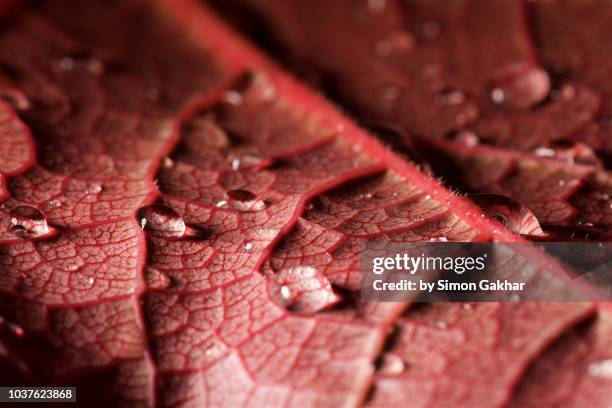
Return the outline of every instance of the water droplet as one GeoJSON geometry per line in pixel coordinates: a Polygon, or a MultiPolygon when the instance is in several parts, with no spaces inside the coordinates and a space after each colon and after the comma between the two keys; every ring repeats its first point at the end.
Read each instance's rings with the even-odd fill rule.
{"type": "Polygon", "coordinates": [[[566,181],[561,179],[561,180],[558,181],[558,184],[560,187],[564,187],[566,185],[566,181]]]}
{"type": "Polygon", "coordinates": [[[93,75],[98,76],[103,74],[105,70],[105,67],[102,61],[95,57],[91,56],[86,53],[77,53],[75,54],[65,56],[53,62],[53,69],[57,72],[68,72],[76,70],[83,70],[93,75]]]}
{"type": "Polygon", "coordinates": [[[548,74],[543,70],[536,67],[528,67],[520,66],[513,68],[507,72],[496,81],[496,85],[492,87],[491,94],[491,98],[494,103],[518,109],[526,109],[531,107],[544,99],[549,94],[550,88],[550,80],[548,74]]]}
{"type": "Polygon", "coordinates": [[[10,212],[9,221],[9,231],[18,237],[26,239],[39,237],[49,233],[50,231],[47,221],[43,214],[36,208],[29,206],[20,206],[15,208],[10,212]]]}
{"type": "Polygon", "coordinates": [[[233,106],[239,106],[241,105],[243,101],[242,94],[239,92],[231,90],[227,91],[223,94],[223,100],[224,102],[233,106]]]}
{"type": "Polygon", "coordinates": [[[578,163],[596,165],[602,164],[601,162],[593,150],[587,145],[583,143],[566,140],[558,140],[549,144],[549,145],[537,148],[534,151],[535,154],[542,157],[553,157],[558,159],[567,161],[570,164],[578,163]]]}
{"type": "Polygon", "coordinates": [[[139,209],[138,216],[139,224],[143,230],[150,233],[155,236],[164,237],[179,238],[184,236],[186,230],[186,226],[183,218],[170,208],[163,205],[149,205],[139,209]]]}
{"type": "Polygon", "coordinates": [[[440,33],[441,29],[440,24],[436,21],[430,20],[423,23],[420,29],[421,34],[424,40],[432,40],[436,38],[440,33]]]}
{"type": "Polygon", "coordinates": [[[442,236],[440,237],[434,237],[430,238],[430,241],[433,242],[448,242],[448,239],[446,237],[442,236]]]}
{"type": "Polygon", "coordinates": [[[455,132],[448,133],[447,139],[460,143],[466,146],[471,147],[478,145],[480,142],[478,135],[474,132],[470,130],[464,130],[466,129],[455,132]]]}
{"type": "Polygon", "coordinates": [[[468,311],[474,310],[473,309],[473,305],[469,303],[464,303],[462,306],[463,310],[468,311]]]}
{"type": "Polygon", "coordinates": [[[260,211],[265,209],[266,205],[265,201],[259,198],[253,193],[249,191],[240,189],[227,191],[227,194],[230,199],[230,204],[231,208],[235,210],[248,212],[249,211],[260,211]]]}
{"type": "Polygon", "coordinates": [[[167,274],[155,268],[150,267],[146,267],[144,271],[144,278],[147,285],[148,286],[155,289],[164,289],[168,288],[171,284],[171,280],[167,274]]]}
{"type": "Polygon", "coordinates": [[[3,320],[4,325],[9,332],[10,332],[15,336],[19,337],[23,337],[25,333],[24,329],[19,325],[15,323],[6,321],[3,320]]]}
{"type": "Polygon", "coordinates": [[[531,210],[516,201],[504,196],[495,194],[478,194],[471,197],[473,201],[481,207],[485,213],[505,225],[507,229],[517,234],[532,235],[542,235],[543,232],[537,219],[531,210]]]}
{"type": "Polygon", "coordinates": [[[88,183],[87,188],[87,192],[90,194],[97,194],[101,192],[103,188],[104,187],[100,184],[98,183],[88,183]]]}
{"type": "Polygon", "coordinates": [[[51,208],[58,208],[62,206],[63,205],[60,199],[52,199],[47,202],[47,206],[51,208]]]}
{"type": "Polygon", "coordinates": [[[435,97],[435,102],[439,105],[458,105],[466,101],[466,95],[462,91],[456,90],[447,90],[447,91],[439,93],[435,97]]]}
{"type": "Polygon", "coordinates": [[[414,37],[410,33],[403,31],[398,31],[390,34],[380,41],[375,46],[375,54],[380,57],[387,57],[391,55],[408,53],[414,49],[415,45],[414,37]]]}
{"type": "Polygon", "coordinates": [[[213,117],[208,116],[197,116],[184,123],[181,128],[182,141],[190,150],[205,155],[209,153],[211,148],[218,149],[226,149],[231,145],[228,137],[224,130],[216,123],[213,117]]]}
{"type": "Polygon", "coordinates": [[[15,109],[21,111],[25,110],[30,109],[32,104],[24,92],[14,87],[10,82],[10,81],[2,76],[0,76],[0,97],[6,101],[15,109]]]}
{"type": "Polygon", "coordinates": [[[249,154],[230,154],[228,157],[228,162],[230,163],[232,170],[236,171],[254,167],[259,165],[263,162],[263,158],[260,155],[253,153],[249,154]]]}
{"type": "Polygon", "coordinates": [[[400,93],[400,89],[397,85],[391,84],[382,84],[377,90],[377,94],[379,98],[385,101],[394,101],[399,97],[400,93]]]}
{"type": "Polygon", "coordinates": [[[250,250],[253,249],[254,245],[253,242],[248,241],[244,243],[244,247],[246,250],[250,250]]]}
{"type": "Polygon", "coordinates": [[[394,353],[389,352],[385,352],[379,359],[376,364],[378,372],[383,375],[394,376],[398,375],[404,372],[406,367],[405,363],[400,356],[394,353]]]}
{"type": "Polygon", "coordinates": [[[443,330],[447,328],[448,326],[448,324],[444,321],[437,321],[435,325],[438,328],[443,330]]]}
{"type": "Polygon", "coordinates": [[[368,0],[368,7],[370,11],[375,12],[379,12],[383,11],[386,6],[386,0],[368,0]]]}
{"type": "Polygon", "coordinates": [[[260,71],[251,71],[246,73],[236,81],[232,88],[224,93],[223,102],[223,107],[228,108],[237,108],[247,103],[254,102],[268,101],[273,99],[276,95],[276,88],[268,76],[264,73],[260,71]]]}
{"type": "Polygon", "coordinates": [[[162,167],[166,169],[169,169],[173,167],[174,166],[174,162],[171,158],[167,157],[162,160],[162,167]]]}
{"type": "Polygon", "coordinates": [[[315,268],[308,266],[300,266],[298,267],[284,269],[273,275],[269,283],[268,290],[271,297],[275,302],[291,311],[301,314],[310,314],[315,313],[337,302],[339,298],[334,292],[327,278],[315,268]]]}
{"type": "Polygon", "coordinates": [[[590,363],[588,367],[588,374],[594,377],[599,377],[603,378],[612,379],[612,359],[603,360],[590,363]]]}

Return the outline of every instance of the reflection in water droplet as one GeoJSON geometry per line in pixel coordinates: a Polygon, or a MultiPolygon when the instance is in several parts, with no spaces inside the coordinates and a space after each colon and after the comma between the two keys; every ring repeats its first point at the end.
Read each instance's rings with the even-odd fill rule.
{"type": "Polygon", "coordinates": [[[405,363],[400,356],[394,353],[389,352],[385,352],[379,359],[376,364],[378,373],[382,375],[394,376],[403,373],[406,367],[405,363]]]}
{"type": "Polygon", "coordinates": [[[284,269],[273,275],[269,283],[268,290],[271,298],[280,305],[293,312],[301,314],[310,314],[315,313],[337,302],[339,298],[334,292],[327,278],[315,268],[308,266],[299,266],[297,267],[284,269]]]}
{"type": "Polygon", "coordinates": [[[164,237],[180,238],[184,236],[186,230],[186,226],[183,218],[176,213],[173,209],[163,205],[150,205],[145,207],[140,208],[137,215],[141,228],[145,231],[155,236],[164,237]]]}
{"type": "Polygon", "coordinates": [[[29,206],[20,206],[13,209],[10,213],[8,230],[15,235],[23,239],[34,238],[47,234],[50,232],[47,221],[42,213],[36,208],[29,206]]]}
{"type": "Polygon", "coordinates": [[[500,88],[497,87],[492,89],[491,94],[491,98],[493,102],[497,104],[501,104],[504,102],[505,98],[505,92],[500,88]]]}
{"type": "Polygon", "coordinates": [[[266,204],[264,200],[260,199],[253,193],[249,191],[240,189],[227,191],[227,194],[230,199],[230,204],[231,208],[235,210],[248,212],[249,211],[260,211],[266,209],[266,204]]]}
{"type": "Polygon", "coordinates": [[[596,361],[589,364],[588,368],[588,372],[590,376],[603,378],[612,379],[612,359],[605,359],[607,360],[596,361]]]}
{"type": "Polygon", "coordinates": [[[253,249],[254,245],[252,242],[249,241],[244,243],[244,247],[246,250],[250,250],[253,249]]]}
{"type": "Polygon", "coordinates": [[[504,196],[495,194],[479,194],[471,196],[472,200],[482,208],[484,212],[491,217],[496,219],[501,223],[505,225],[507,229],[517,234],[532,235],[542,235],[543,232],[537,219],[531,210],[516,201],[504,196]]]}
{"type": "Polygon", "coordinates": [[[167,274],[155,268],[150,267],[146,267],[144,271],[144,276],[145,282],[147,286],[156,289],[164,289],[168,288],[171,284],[171,280],[167,274]]]}

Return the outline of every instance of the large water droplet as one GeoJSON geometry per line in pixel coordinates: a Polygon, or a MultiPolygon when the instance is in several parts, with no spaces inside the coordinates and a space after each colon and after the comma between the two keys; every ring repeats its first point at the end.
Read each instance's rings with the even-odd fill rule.
{"type": "Polygon", "coordinates": [[[548,94],[550,90],[550,80],[548,74],[543,70],[536,67],[516,67],[500,77],[492,88],[491,93],[491,98],[494,103],[512,108],[521,109],[526,109],[531,107],[544,99],[548,94]]]}
{"type": "Polygon", "coordinates": [[[612,379],[612,359],[602,360],[593,362],[589,364],[588,368],[588,372],[591,376],[603,378],[612,379]]]}
{"type": "Polygon", "coordinates": [[[377,370],[380,374],[390,376],[395,376],[399,375],[404,372],[406,367],[405,363],[400,356],[394,353],[388,352],[383,353],[376,363],[377,370]]]}
{"type": "Polygon", "coordinates": [[[147,285],[148,286],[155,289],[164,289],[168,288],[171,284],[171,280],[167,274],[155,268],[150,267],[146,267],[144,271],[144,278],[147,285]]]}
{"type": "Polygon", "coordinates": [[[310,314],[315,313],[337,302],[339,298],[334,292],[327,278],[316,269],[309,266],[300,266],[298,267],[284,269],[272,276],[268,288],[269,293],[271,297],[275,302],[291,311],[302,314],[310,314]]]}
{"type": "Polygon", "coordinates": [[[532,235],[542,235],[543,233],[539,222],[531,210],[516,201],[504,196],[495,194],[478,194],[471,197],[473,201],[481,207],[486,214],[504,224],[507,229],[517,234],[532,235]]]}
{"type": "Polygon", "coordinates": [[[43,214],[36,208],[29,206],[20,206],[15,208],[10,212],[9,221],[9,231],[18,237],[26,239],[39,237],[48,234],[50,231],[47,221],[43,214]]]}
{"type": "Polygon", "coordinates": [[[182,217],[178,215],[175,211],[170,208],[163,205],[150,205],[145,207],[140,208],[138,212],[138,220],[140,225],[143,230],[155,236],[164,237],[179,238],[184,236],[186,229],[186,225],[182,217]]]}
{"type": "Polygon", "coordinates": [[[240,189],[232,190],[227,192],[227,196],[230,198],[229,203],[230,207],[235,210],[248,212],[249,211],[260,211],[265,209],[266,205],[265,201],[259,198],[253,193],[249,191],[240,189]]]}

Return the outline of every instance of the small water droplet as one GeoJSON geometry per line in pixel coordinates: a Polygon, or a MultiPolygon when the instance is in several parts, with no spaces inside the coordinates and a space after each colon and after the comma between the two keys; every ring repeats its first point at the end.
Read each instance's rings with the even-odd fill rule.
{"type": "Polygon", "coordinates": [[[408,53],[414,49],[415,45],[414,37],[410,33],[403,31],[397,31],[399,32],[394,32],[388,35],[382,40],[375,44],[375,54],[380,57],[387,57],[391,55],[408,53]]]}
{"type": "Polygon", "coordinates": [[[432,40],[438,37],[440,33],[441,29],[440,25],[437,21],[431,20],[423,23],[420,29],[421,34],[424,40],[432,40]]]}
{"type": "Polygon", "coordinates": [[[398,375],[404,372],[406,367],[405,363],[400,356],[394,353],[389,352],[385,352],[379,359],[376,364],[378,372],[383,375],[394,376],[398,375]]]}
{"type": "Polygon", "coordinates": [[[53,208],[58,208],[62,206],[63,205],[60,199],[52,199],[47,202],[48,207],[53,208]]]}
{"type": "Polygon", "coordinates": [[[435,97],[435,102],[439,105],[458,105],[466,101],[466,95],[462,91],[456,90],[449,90],[442,92],[438,93],[435,97]]]}
{"type": "Polygon", "coordinates": [[[558,184],[560,187],[564,187],[566,185],[566,181],[561,179],[561,180],[558,181],[558,184]]]}
{"type": "Polygon", "coordinates": [[[448,324],[444,321],[437,321],[436,323],[436,327],[443,330],[447,328],[448,326],[448,324]]]}
{"type": "Polygon", "coordinates": [[[24,239],[39,237],[49,233],[50,231],[47,221],[43,214],[36,208],[29,206],[19,206],[10,211],[8,230],[15,235],[24,239]]]}
{"type": "Polygon", "coordinates": [[[370,11],[375,12],[379,12],[383,11],[386,6],[386,0],[368,0],[368,7],[370,11]]]}
{"type": "Polygon", "coordinates": [[[173,209],[163,205],[149,205],[139,209],[138,216],[139,224],[143,230],[155,236],[164,237],[179,238],[184,236],[186,229],[186,225],[182,217],[176,213],[173,209]]]}
{"type": "Polygon", "coordinates": [[[167,274],[155,268],[150,267],[146,267],[144,271],[144,275],[145,283],[150,287],[156,289],[164,289],[168,288],[171,284],[171,280],[167,274]]]}
{"type": "Polygon", "coordinates": [[[87,192],[90,194],[97,194],[101,192],[103,188],[103,187],[101,184],[97,183],[89,183],[87,186],[87,192]]]}
{"type": "Polygon", "coordinates": [[[105,66],[101,60],[86,53],[81,52],[70,55],[64,56],[53,62],[53,69],[57,72],[68,72],[76,70],[83,70],[93,75],[98,76],[103,74],[105,70],[105,66]]]}
{"type": "Polygon", "coordinates": [[[531,107],[544,99],[549,94],[550,88],[550,79],[546,71],[536,67],[515,66],[497,80],[491,91],[491,98],[493,102],[497,104],[519,109],[526,109],[531,107]]]}
{"type": "Polygon", "coordinates": [[[244,243],[244,247],[246,250],[250,250],[253,249],[254,245],[253,242],[248,241],[244,243]]]}
{"type": "Polygon", "coordinates": [[[227,194],[230,199],[230,205],[232,209],[245,212],[252,211],[260,211],[265,209],[266,205],[265,201],[259,198],[253,193],[247,190],[239,189],[227,191],[227,194]]]}
{"type": "Polygon", "coordinates": [[[605,359],[607,360],[596,361],[589,364],[588,368],[588,372],[590,376],[603,378],[612,379],[612,359],[605,359]]]}
{"type": "Polygon", "coordinates": [[[324,275],[319,272],[316,268],[308,266],[299,266],[296,267],[284,269],[273,275],[269,283],[268,290],[271,297],[275,302],[293,312],[301,314],[313,314],[335,303],[339,300],[338,296],[334,293],[330,283],[324,275]]]}
{"type": "Polygon", "coordinates": [[[448,242],[448,239],[446,237],[442,236],[440,237],[434,237],[430,238],[430,241],[433,242],[448,242]]]}
{"type": "Polygon", "coordinates": [[[257,166],[261,164],[263,160],[263,158],[257,154],[253,153],[251,154],[231,154],[228,156],[228,160],[231,166],[232,170],[236,171],[245,169],[257,166]]]}
{"type": "Polygon", "coordinates": [[[495,194],[478,194],[471,196],[472,200],[482,208],[485,213],[505,225],[507,229],[517,234],[532,235],[542,235],[543,232],[537,219],[531,210],[516,201],[504,196],[495,194]]]}
{"type": "Polygon", "coordinates": [[[377,90],[377,94],[379,98],[383,100],[388,102],[396,100],[400,94],[400,89],[397,85],[391,84],[381,84],[377,90]]]}
{"type": "Polygon", "coordinates": [[[505,93],[503,89],[497,87],[492,89],[491,94],[491,98],[493,102],[497,104],[501,104],[504,103],[505,99],[505,93]]]}
{"type": "Polygon", "coordinates": [[[233,106],[239,106],[241,105],[243,101],[242,94],[239,92],[232,90],[228,90],[230,91],[226,91],[223,95],[223,100],[224,102],[233,106]]]}
{"type": "Polygon", "coordinates": [[[480,139],[476,133],[470,130],[465,129],[456,132],[452,132],[448,134],[447,139],[460,143],[466,146],[471,147],[478,145],[480,143],[480,139]]]}
{"type": "Polygon", "coordinates": [[[15,109],[21,111],[30,109],[32,105],[26,94],[12,85],[9,80],[4,78],[5,77],[0,76],[0,97],[6,101],[15,109]]]}
{"type": "Polygon", "coordinates": [[[462,306],[463,310],[469,311],[473,310],[473,305],[469,303],[464,303],[462,306]]]}
{"type": "Polygon", "coordinates": [[[174,162],[171,158],[167,157],[163,159],[162,163],[162,167],[166,169],[169,169],[173,167],[174,166],[174,162]]]}
{"type": "Polygon", "coordinates": [[[16,323],[8,322],[6,324],[7,329],[14,335],[18,337],[23,337],[25,333],[24,329],[16,323]]]}

